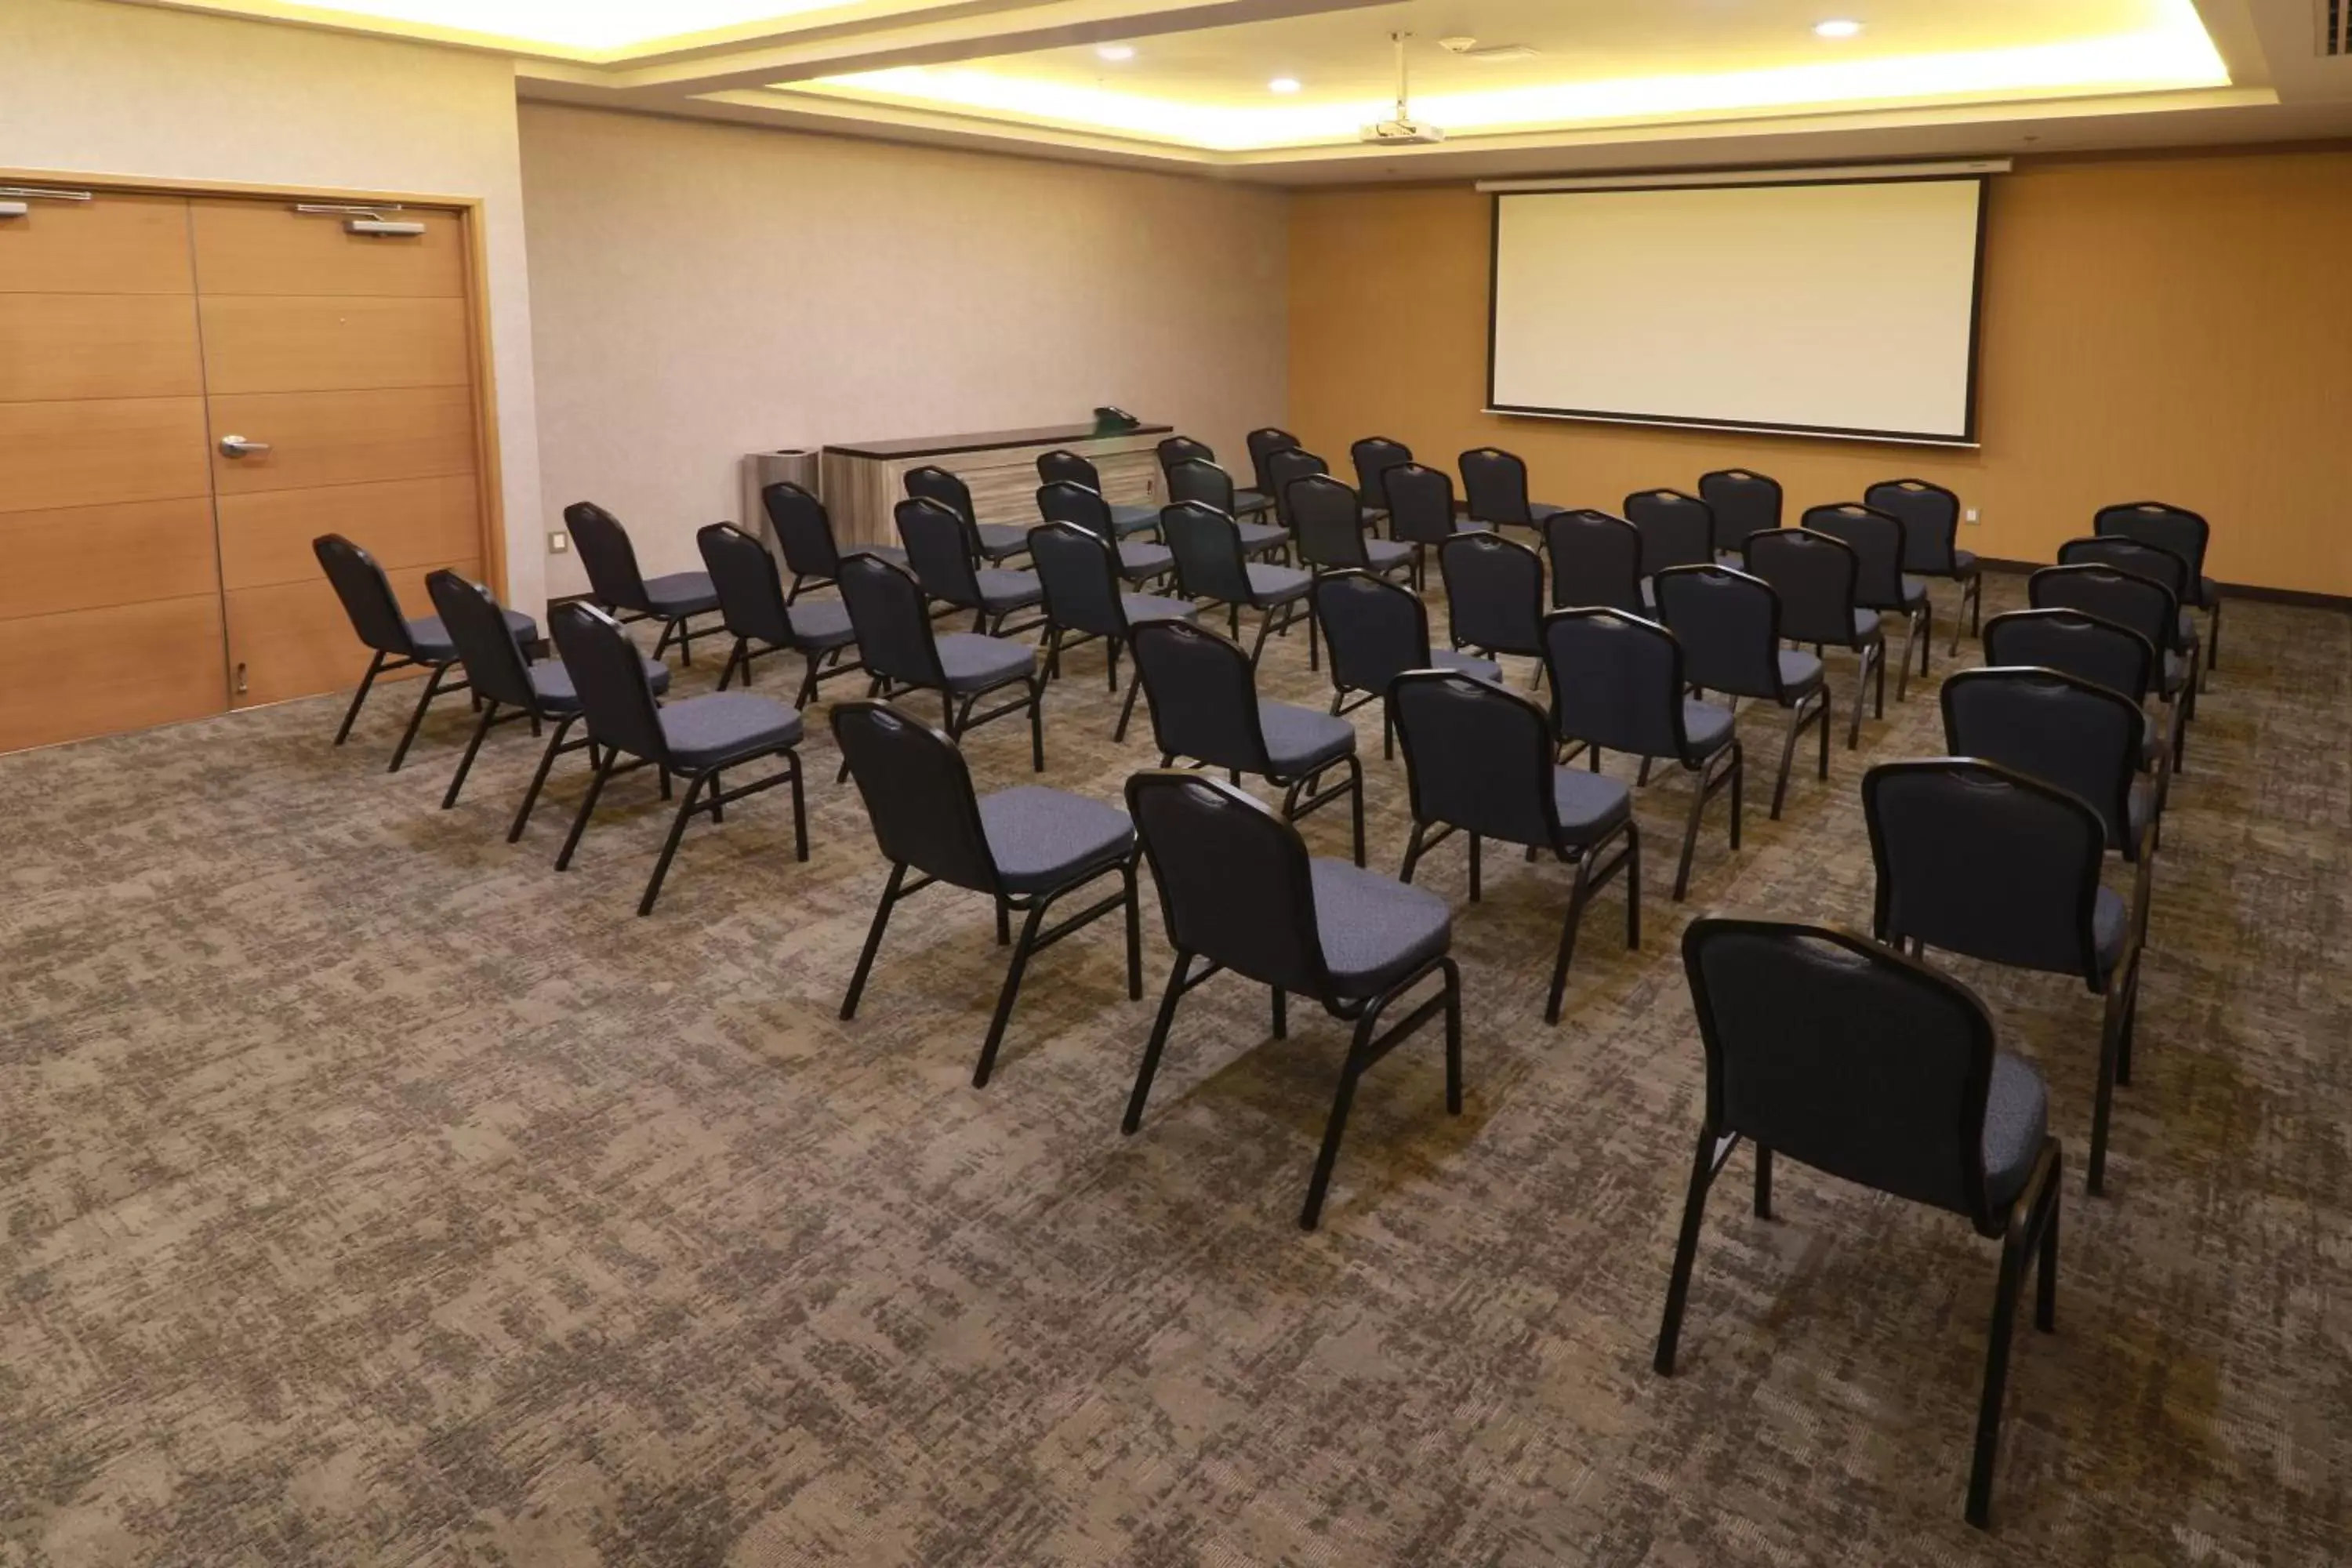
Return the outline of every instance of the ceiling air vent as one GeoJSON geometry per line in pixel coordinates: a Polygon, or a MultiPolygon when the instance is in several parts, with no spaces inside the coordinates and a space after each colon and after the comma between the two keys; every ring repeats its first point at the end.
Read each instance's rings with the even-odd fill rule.
{"type": "Polygon", "coordinates": [[[2319,54],[2329,57],[2352,56],[2352,0],[2315,0],[2315,10],[2317,27],[2319,54]]]}

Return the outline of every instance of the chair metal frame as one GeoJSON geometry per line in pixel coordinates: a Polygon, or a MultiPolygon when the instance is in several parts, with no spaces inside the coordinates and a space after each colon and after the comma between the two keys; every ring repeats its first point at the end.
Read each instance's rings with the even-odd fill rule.
{"type": "MultiPolygon", "coordinates": [[[[797,651],[804,659],[805,670],[793,705],[804,711],[813,702],[823,681],[863,671],[863,663],[841,664],[842,658],[856,647],[854,640],[829,649],[803,648],[792,644],[766,643],[754,648],[754,634],[740,631],[729,621],[726,629],[734,640],[715,689],[725,692],[739,671],[747,689],[752,684],[753,664],[757,658],[797,651]]],[[[761,552],[788,626],[794,590],[787,595],[772,555],[760,541],[734,525],[724,521],[707,525],[698,531],[698,544],[717,534],[740,539],[761,552]]],[[[705,550],[703,558],[716,586],[719,574],[705,550]]],[[[720,606],[721,622],[727,622],[727,599],[722,592],[720,606]]]]}
{"type": "MultiPolygon", "coordinates": [[[[961,710],[957,705],[958,694],[950,687],[939,659],[929,616],[923,623],[927,634],[931,634],[932,665],[940,671],[937,685],[887,677],[868,669],[867,700],[887,700],[912,690],[934,690],[941,696],[948,737],[958,741],[975,727],[1025,709],[1030,714],[1034,772],[1044,772],[1043,705],[1045,679],[1043,665],[1033,658],[1029,675],[1014,675],[996,684],[963,694],[961,710]],[[1016,683],[1024,686],[1027,694],[975,716],[973,710],[982,698],[1016,683]]],[[[853,555],[843,560],[845,576],[861,560],[873,563],[874,569],[895,573],[903,577],[921,603],[923,587],[909,570],[880,557],[853,555]]],[[[845,756],[835,782],[848,778],[847,761],[845,756]]]]}
{"type": "MultiPolygon", "coordinates": [[[[1255,668],[1269,633],[1286,637],[1291,627],[1304,619],[1311,625],[1312,577],[1309,574],[1308,591],[1293,599],[1268,602],[1260,600],[1254,592],[1247,600],[1228,599],[1204,592],[1185,579],[1182,552],[1173,550],[1178,595],[1227,609],[1229,637],[1237,642],[1241,633],[1241,611],[1244,606],[1258,611],[1261,621],[1248,657],[1255,668]]],[[[1248,563],[1233,516],[1199,501],[1183,501],[1162,509],[1162,537],[1169,535],[1168,518],[1171,513],[1188,507],[1225,524],[1236,576],[1246,585],[1248,563]]]]}
{"type": "Polygon", "coordinates": [[[1778,676],[1780,646],[1779,595],[1771,584],[1741,570],[1719,564],[1669,567],[1654,578],[1660,623],[1674,631],[1669,605],[1668,580],[1678,576],[1712,574],[1735,578],[1769,595],[1771,634],[1766,648],[1776,673],[1772,691],[1743,691],[1714,687],[1730,698],[1735,715],[1740,697],[1770,701],[1789,714],[1769,816],[1773,821],[1781,817],[1795,746],[1806,724],[1819,725],[1817,778],[1826,783],[1829,773],[1833,698],[1825,670],[1814,691],[1791,700],[1778,676]]]}
{"type": "Polygon", "coordinates": [[[1955,609],[1948,657],[1958,657],[1965,619],[1969,636],[1981,636],[1984,571],[1981,560],[1964,572],[1958,567],[1957,557],[1961,512],[1958,496],[1948,488],[1925,479],[1908,477],[1875,482],[1864,489],[1864,505],[1895,517],[1902,525],[1904,542],[1902,572],[1913,575],[1938,578],[1961,584],[1961,598],[1955,609]],[[1932,526],[1942,533],[1937,551],[1947,566],[1914,564],[1914,531],[1932,526]],[[1911,509],[1924,503],[1936,505],[1940,515],[1931,523],[1924,515],[1914,517],[1911,509]]]}
{"type": "MultiPolygon", "coordinates": [[[[672,617],[651,609],[610,602],[593,588],[586,599],[623,626],[647,620],[659,621],[664,627],[649,658],[659,660],[674,641],[680,650],[682,665],[692,665],[691,638],[697,634],[689,624],[695,615],[718,615],[717,607],[672,617]]],[[[631,569],[642,591],[645,578],[625,528],[613,513],[593,501],[581,500],[567,505],[563,510],[566,531],[572,538],[577,553],[588,553],[578,550],[578,521],[585,515],[611,524],[629,550],[631,569]]],[[[707,628],[698,635],[712,635],[707,628]]]]}

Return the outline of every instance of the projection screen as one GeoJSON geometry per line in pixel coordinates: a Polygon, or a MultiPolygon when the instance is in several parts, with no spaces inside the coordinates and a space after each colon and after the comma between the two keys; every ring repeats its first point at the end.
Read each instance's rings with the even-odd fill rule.
{"type": "Polygon", "coordinates": [[[1504,193],[1495,197],[1488,401],[1491,412],[1963,445],[1976,442],[1974,384],[1985,180],[1970,177],[1504,193]]]}

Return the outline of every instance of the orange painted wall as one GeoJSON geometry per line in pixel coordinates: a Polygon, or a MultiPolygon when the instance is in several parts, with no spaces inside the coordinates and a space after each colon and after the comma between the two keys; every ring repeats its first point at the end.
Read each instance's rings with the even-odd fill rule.
{"type": "Polygon", "coordinates": [[[1628,490],[1669,483],[1689,489],[1706,468],[1748,465],[1781,479],[1791,508],[1853,498],[1874,479],[1916,474],[1950,486],[1983,515],[1959,542],[1983,555],[2044,562],[2106,501],[2158,497],[2205,512],[2215,527],[2209,572],[2226,582],[2352,596],[2352,149],[2033,163],[1993,182],[1984,288],[1978,451],[1616,426],[1484,415],[1490,199],[1465,187],[1297,194],[1291,204],[1289,427],[1339,467],[1352,438],[1385,433],[1450,469],[1459,450],[1492,442],[1528,458],[1538,500],[1616,510],[1628,490]]]}

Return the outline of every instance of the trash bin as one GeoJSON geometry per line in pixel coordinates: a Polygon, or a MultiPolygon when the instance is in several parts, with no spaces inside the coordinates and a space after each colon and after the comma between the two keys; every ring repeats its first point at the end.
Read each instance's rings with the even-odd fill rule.
{"type": "Polygon", "coordinates": [[[778,547],[761,500],[761,490],[769,484],[789,481],[814,494],[819,493],[819,459],[815,448],[783,448],[745,455],[741,464],[742,495],[740,526],[762,540],[772,551],[778,547]]]}

